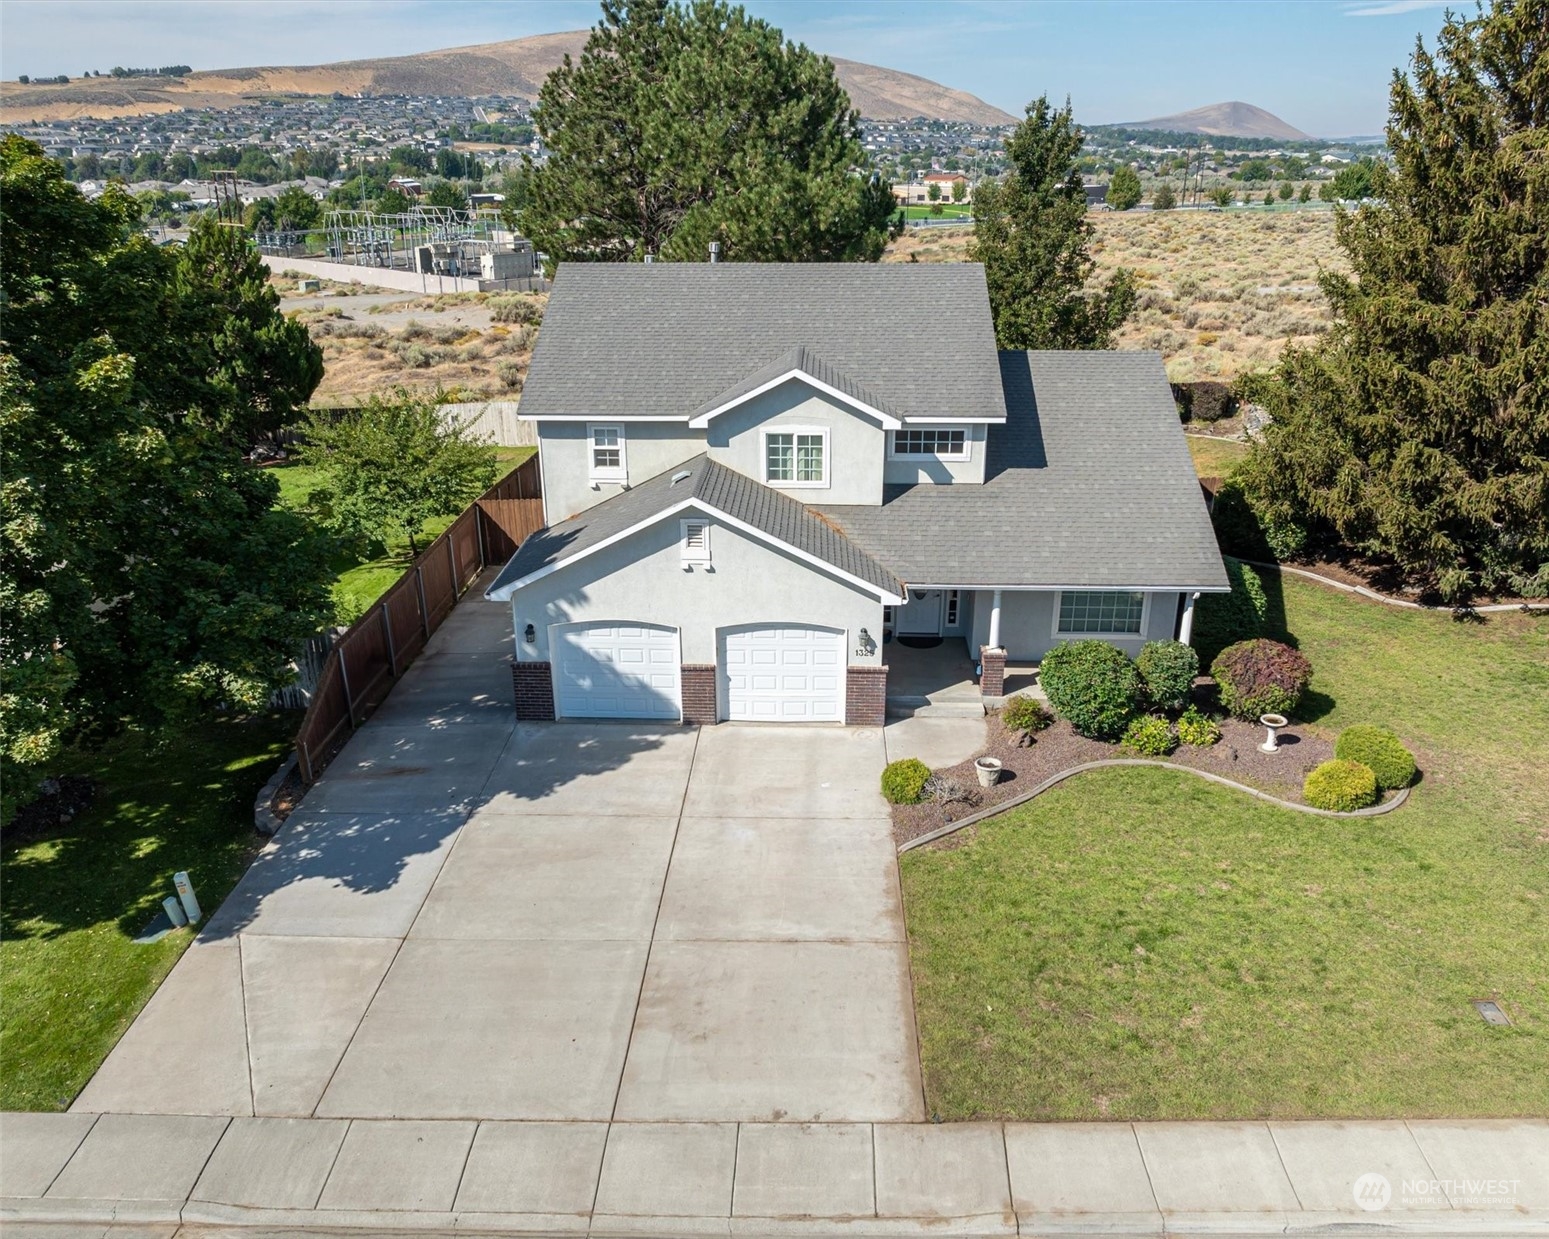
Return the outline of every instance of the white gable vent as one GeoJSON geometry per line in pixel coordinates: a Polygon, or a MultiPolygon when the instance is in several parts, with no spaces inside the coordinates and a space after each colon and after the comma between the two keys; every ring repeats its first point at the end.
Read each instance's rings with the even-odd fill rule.
{"type": "Polygon", "coordinates": [[[711,562],[709,521],[701,519],[686,519],[681,522],[681,557],[683,565],[707,564],[711,562]]]}

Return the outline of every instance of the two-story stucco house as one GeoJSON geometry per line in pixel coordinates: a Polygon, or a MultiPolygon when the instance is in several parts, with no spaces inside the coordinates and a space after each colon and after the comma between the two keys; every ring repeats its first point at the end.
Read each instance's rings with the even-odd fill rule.
{"type": "Polygon", "coordinates": [[[1188,636],[1199,592],[1225,590],[1228,584],[1158,354],[1135,352],[998,352],[980,265],[761,264],[568,264],[558,273],[519,410],[537,426],[547,527],[523,543],[485,595],[513,607],[517,709],[522,718],[641,718],[703,723],[725,720],[882,723],[889,665],[901,643],[960,642],[990,699],[1000,695],[1005,662],[1035,663],[1061,640],[1099,637],[1134,653],[1147,640],[1188,636]]]}

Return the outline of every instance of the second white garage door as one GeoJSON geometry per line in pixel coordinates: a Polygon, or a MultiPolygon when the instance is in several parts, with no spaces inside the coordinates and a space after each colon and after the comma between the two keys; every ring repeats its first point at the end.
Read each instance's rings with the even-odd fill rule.
{"type": "Polygon", "coordinates": [[[680,646],[678,629],[643,624],[593,623],[560,626],[554,630],[556,715],[567,718],[595,718],[679,720],[681,716],[680,693],[680,646]]]}
{"type": "Polygon", "coordinates": [[[725,681],[725,718],[735,721],[843,722],[845,701],[845,634],[839,630],[799,625],[770,625],[723,631],[720,661],[725,681]]]}

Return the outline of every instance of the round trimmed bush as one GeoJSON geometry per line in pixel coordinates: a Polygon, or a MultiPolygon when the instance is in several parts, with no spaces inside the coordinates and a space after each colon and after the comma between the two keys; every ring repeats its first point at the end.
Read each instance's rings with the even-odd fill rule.
{"type": "Polygon", "coordinates": [[[1122,735],[1137,706],[1142,683],[1134,664],[1119,649],[1103,641],[1085,640],[1058,645],[1042,657],[1039,680],[1056,711],[1082,736],[1110,741],[1122,735]]]}
{"type": "Polygon", "coordinates": [[[1037,701],[1027,696],[1017,696],[1005,704],[1001,712],[1002,723],[1007,730],[1026,734],[1046,729],[1053,722],[1053,714],[1037,701]]]}
{"type": "Polygon", "coordinates": [[[1304,780],[1303,796],[1306,803],[1315,808],[1344,812],[1350,812],[1373,805],[1378,797],[1378,785],[1376,776],[1370,767],[1358,762],[1336,758],[1325,762],[1313,769],[1304,780]]]}
{"type": "Polygon", "coordinates": [[[1125,731],[1120,747],[1126,751],[1142,756],[1162,757],[1172,752],[1176,744],[1171,728],[1166,719],[1152,715],[1143,715],[1132,720],[1125,731]]]}
{"type": "Polygon", "coordinates": [[[1232,716],[1252,721],[1267,713],[1290,715],[1303,697],[1312,673],[1311,665],[1300,652],[1279,642],[1261,638],[1236,643],[1223,650],[1212,663],[1211,672],[1218,685],[1222,705],[1232,716]]]}
{"type": "Polygon", "coordinates": [[[929,767],[920,759],[910,758],[891,762],[884,769],[881,779],[881,788],[884,798],[892,804],[916,804],[921,800],[925,786],[931,775],[929,767]]]}
{"type": "Polygon", "coordinates": [[[1363,724],[1350,726],[1340,734],[1335,749],[1336,758],[1362,763],[1373,771],[1379,787],[1392,790],[1408,786],[1415,776],[1416,766],[1414,757],[1393,732],[1376,726],[1363,724]]]}
{"type": "Polygon", "coordinates": [[[1199,667],[1198,654],[1188,645],[1172,640],[1146,642],[1135,661],[1150,702],[1158,708],[1171,711],[1182,710],[1188,702],[1199,667]]]}
{"type": "Polygon", "coordinates": [[[1222,738],[1219,726],[1209,717],[1195,707],[1189,707],[1179,718],[1177,724],[1177,732],[1179,740],[1186,745],[1197,747],[1207,747],[1216,743],[1222,738]]]}

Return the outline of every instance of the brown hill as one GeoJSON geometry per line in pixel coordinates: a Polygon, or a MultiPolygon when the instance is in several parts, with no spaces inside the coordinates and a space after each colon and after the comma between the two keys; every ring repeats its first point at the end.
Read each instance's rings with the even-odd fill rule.
{"type": "MultiPolygon", "coordinates": [[[[260,97],[289,94],[316,95],[330,94],[511,95],[534,100],[548,72],[560,64],[565,54],[579,55],[589,32],[572,31],[403,56],[297,67],[264,67],[196,72],[181,79],[84,79],[61,86],[23,86],[11,82],[0,84],[0,123],[92,117],[108,118],[165,112],[181,108],[232,108],[260,97]]],[[[871,119],[902,119],[919,116],[989,125],[1013,124],[1015,118],[971,95],[912,74],[835,58],[837,76],[861,114],[871,119]]]]}
{"type": "Polygon", "coordinates": [[[1176,114],[1141,121],[1125,122],[1123,127],[1231,137],[1260,138],[1273,138],[1291,141],[1309,141],[1311,137],[1264,109],[1238,100],[1210,105],[1176,114]]]}

